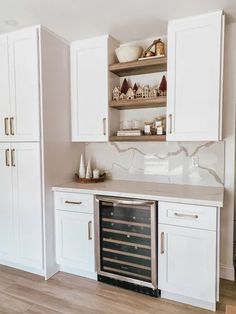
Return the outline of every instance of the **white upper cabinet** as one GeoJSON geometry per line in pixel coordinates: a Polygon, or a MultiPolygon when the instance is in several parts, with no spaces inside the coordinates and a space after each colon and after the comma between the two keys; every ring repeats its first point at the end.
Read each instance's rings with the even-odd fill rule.
{"type": "Polygon", "coordinates": [[[71,44],[71,93],[72,115],[72,141],[79,142],[88,142],[92,141],[97,142],[101,142],[108,141],[109,134],[108,129],[108,115],[109,93],[109,77],[108,73],[109,55],[109,44],[110,38],[106,36],[99,37],[75,42],[71,44]]]}
{"type": "Polygon", "coordinates": [[[39,72],[38,39],[38,29],[34,27],[15,32],[9,34],[8,38],[9,46],[9,59],[11,99],[11,109],[10,126],[14,141],[39,141],[39,96],[39,72]]]}
{"type": "Polygon", "coordinates": [[[40,141],[39,123],[40,119],[40,101],[39,88],[40,84],[39,73],[39,58],[38,35],[38,27],[33,27],[13,32],[6,35],[0,36],[0,64],[1,68],[0,79],[0,99],[1,103],[0,112],[0,141],[40,141]]]}
{"type": "Polygon", "coordinates": [[[7,37],[6,35],[2,35],[1,37],[0,35],[0,70],[0,104],[1,102],[0,109],[0,141],[8,141],[10,136],[10,120],[9,122],[10,116],[10,97],[9,76],[8,54],[8,42],[7,37]]]}
{"type": "Polygon", "coordinates": [[[217,12],[199,16],[186,18],[169,22],[168,29],[168,70],[167,129],[167,141],[216,141],[221,140],[222,82],[222,68],[223,54],[224,32],[224,16],[221,10],[217,12]]]}

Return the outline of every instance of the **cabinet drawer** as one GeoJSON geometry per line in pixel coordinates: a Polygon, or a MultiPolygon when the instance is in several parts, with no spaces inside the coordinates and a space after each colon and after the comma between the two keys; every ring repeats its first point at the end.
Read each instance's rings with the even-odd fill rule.
{"type": "Polygon", "coordinates": [[[212,230],[216,230],[217,208],[215,207],[203,206],[184,204],[179,203],[159,202],[158,207],[159,223],[188,227],[200,229],[212,230]]]}
{"type": "Polygon", "coordinates": [[[94,213],[94,196],[89,194],[73,193],[55,192],[54,195],[55,205],[55,209],[60,210],[70,211],[86,213],[94,213]]]}

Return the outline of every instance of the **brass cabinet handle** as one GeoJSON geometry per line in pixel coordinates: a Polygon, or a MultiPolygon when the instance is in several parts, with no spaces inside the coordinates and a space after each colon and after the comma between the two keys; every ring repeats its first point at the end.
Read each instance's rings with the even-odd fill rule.
{"type": "Polygon", "coordinates": [[[4,119],[5,131],[5,135],[9,136],[10,135],[9,126],[9,118],[7,117],[5,118],[4,119]]]}
{"type": "Polygon", "coordinates": [[[10,150],[8,149],[5,150],[5,154],[6,166],[9,167],[10,167],[10,155],[9,157],[10,153],[10,150]]]}
{"type": "Polygon", "coordinates": [[[15,135],[14,128],[14,117],[11,117],[10,120],[10,131],[11,135],[15,135]]]}
{"type": "Polygon", "coordinates": [[[103,118],[103,134],[105,137],[106,133],[106,118],[103,118]]]}
{"type": "Polygon", "coordinates": [[[165,253],[164,246],[164,232],[161,232],[161,254],[164,254],[165,253]]]}
{"type": "Polygon", "coordinates": [[[184,214],[175,212],[174,214],[176,217],[185,218],[189,218],[198,219],[198,215],[194,214],[184,214]]]}
{"type": "Polygon", "coordinates": [[[74,201],[70,201],[66,200],[65,203],[66,204],[80,205],[83,203],[79,201],[79,202],[74,201]]]}
{"type": "Polygon", "coordinates": [[[15,149],[12,149],[11,152],[11,164],[14,168],[16,166],[15,161],[15,149]]]}
{"type": "Polygon", "coordinates": [[[88,224],[88,240],[92,240],[91,229],[92,221],[89,221],[88,224]]]}
{"type": "Polygon", "coordinates": [[[169,114],[169,134],[172,134],[172,114],[169,114]]]}

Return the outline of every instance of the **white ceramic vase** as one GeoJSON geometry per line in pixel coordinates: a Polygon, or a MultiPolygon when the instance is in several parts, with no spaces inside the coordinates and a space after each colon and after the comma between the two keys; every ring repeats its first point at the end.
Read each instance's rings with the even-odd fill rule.
{"type": "Polygon", "coordinates": [[[86,173],[85,166],[84,157],[82,153],[81,155],[80,162],[79,173],[79,177],[81,178],[85,178],[86,173]]]}
{"type": "Polygon", "coordinates": [[[91,163],[89,159],[88,161],[86,173],[86,179],[88,179],[92,178],[92,174],[91,163]]]}

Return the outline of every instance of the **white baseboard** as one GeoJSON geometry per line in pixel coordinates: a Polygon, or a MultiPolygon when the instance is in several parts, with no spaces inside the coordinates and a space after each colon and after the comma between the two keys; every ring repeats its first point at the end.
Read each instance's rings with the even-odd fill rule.
{"type": "Polygon", "coordinates": [[[235,270],[233,266],[231,267],[229,267],[225,265],[220,265],[220,278],[228,280],[235,281],[235,270]]]}
{"type": "Polygon", "coordinates": [[[44,270],[26,266],[21,264],[15,263],[10,261],[0,260],[0,264],[6,266],[10,267],[24,271],[39,275],[44,277],[44,270]]]}
{"type": "Polygon", "coordinates": [[[59,265],[55,264],[54,266],[48,267],[46,268],[45,275],[45,280],[48,280],[49,279],[59,271],[60,271],[59,265]]]}
{"type": "Polygon", "coordinates": [[[92,279],[97,280],[97,273],[95,272],[90,272],[78,269],[73,268],[71,267],[60,265],[59,268],[60,266],[60,271],[63,272],[64,272],[76,275],[83,277],[92,279]]]}
{"type": "Polygon", "coordinates": [[[161,293],[161,298],[167,299],[179,302],[201,308],[209,310],[215,312],[216,308],[216,302],[214,303],[204,301],[195,299],[190,297],[187,297],[173,293],[167,292],[162,290],[161,293]]]}

